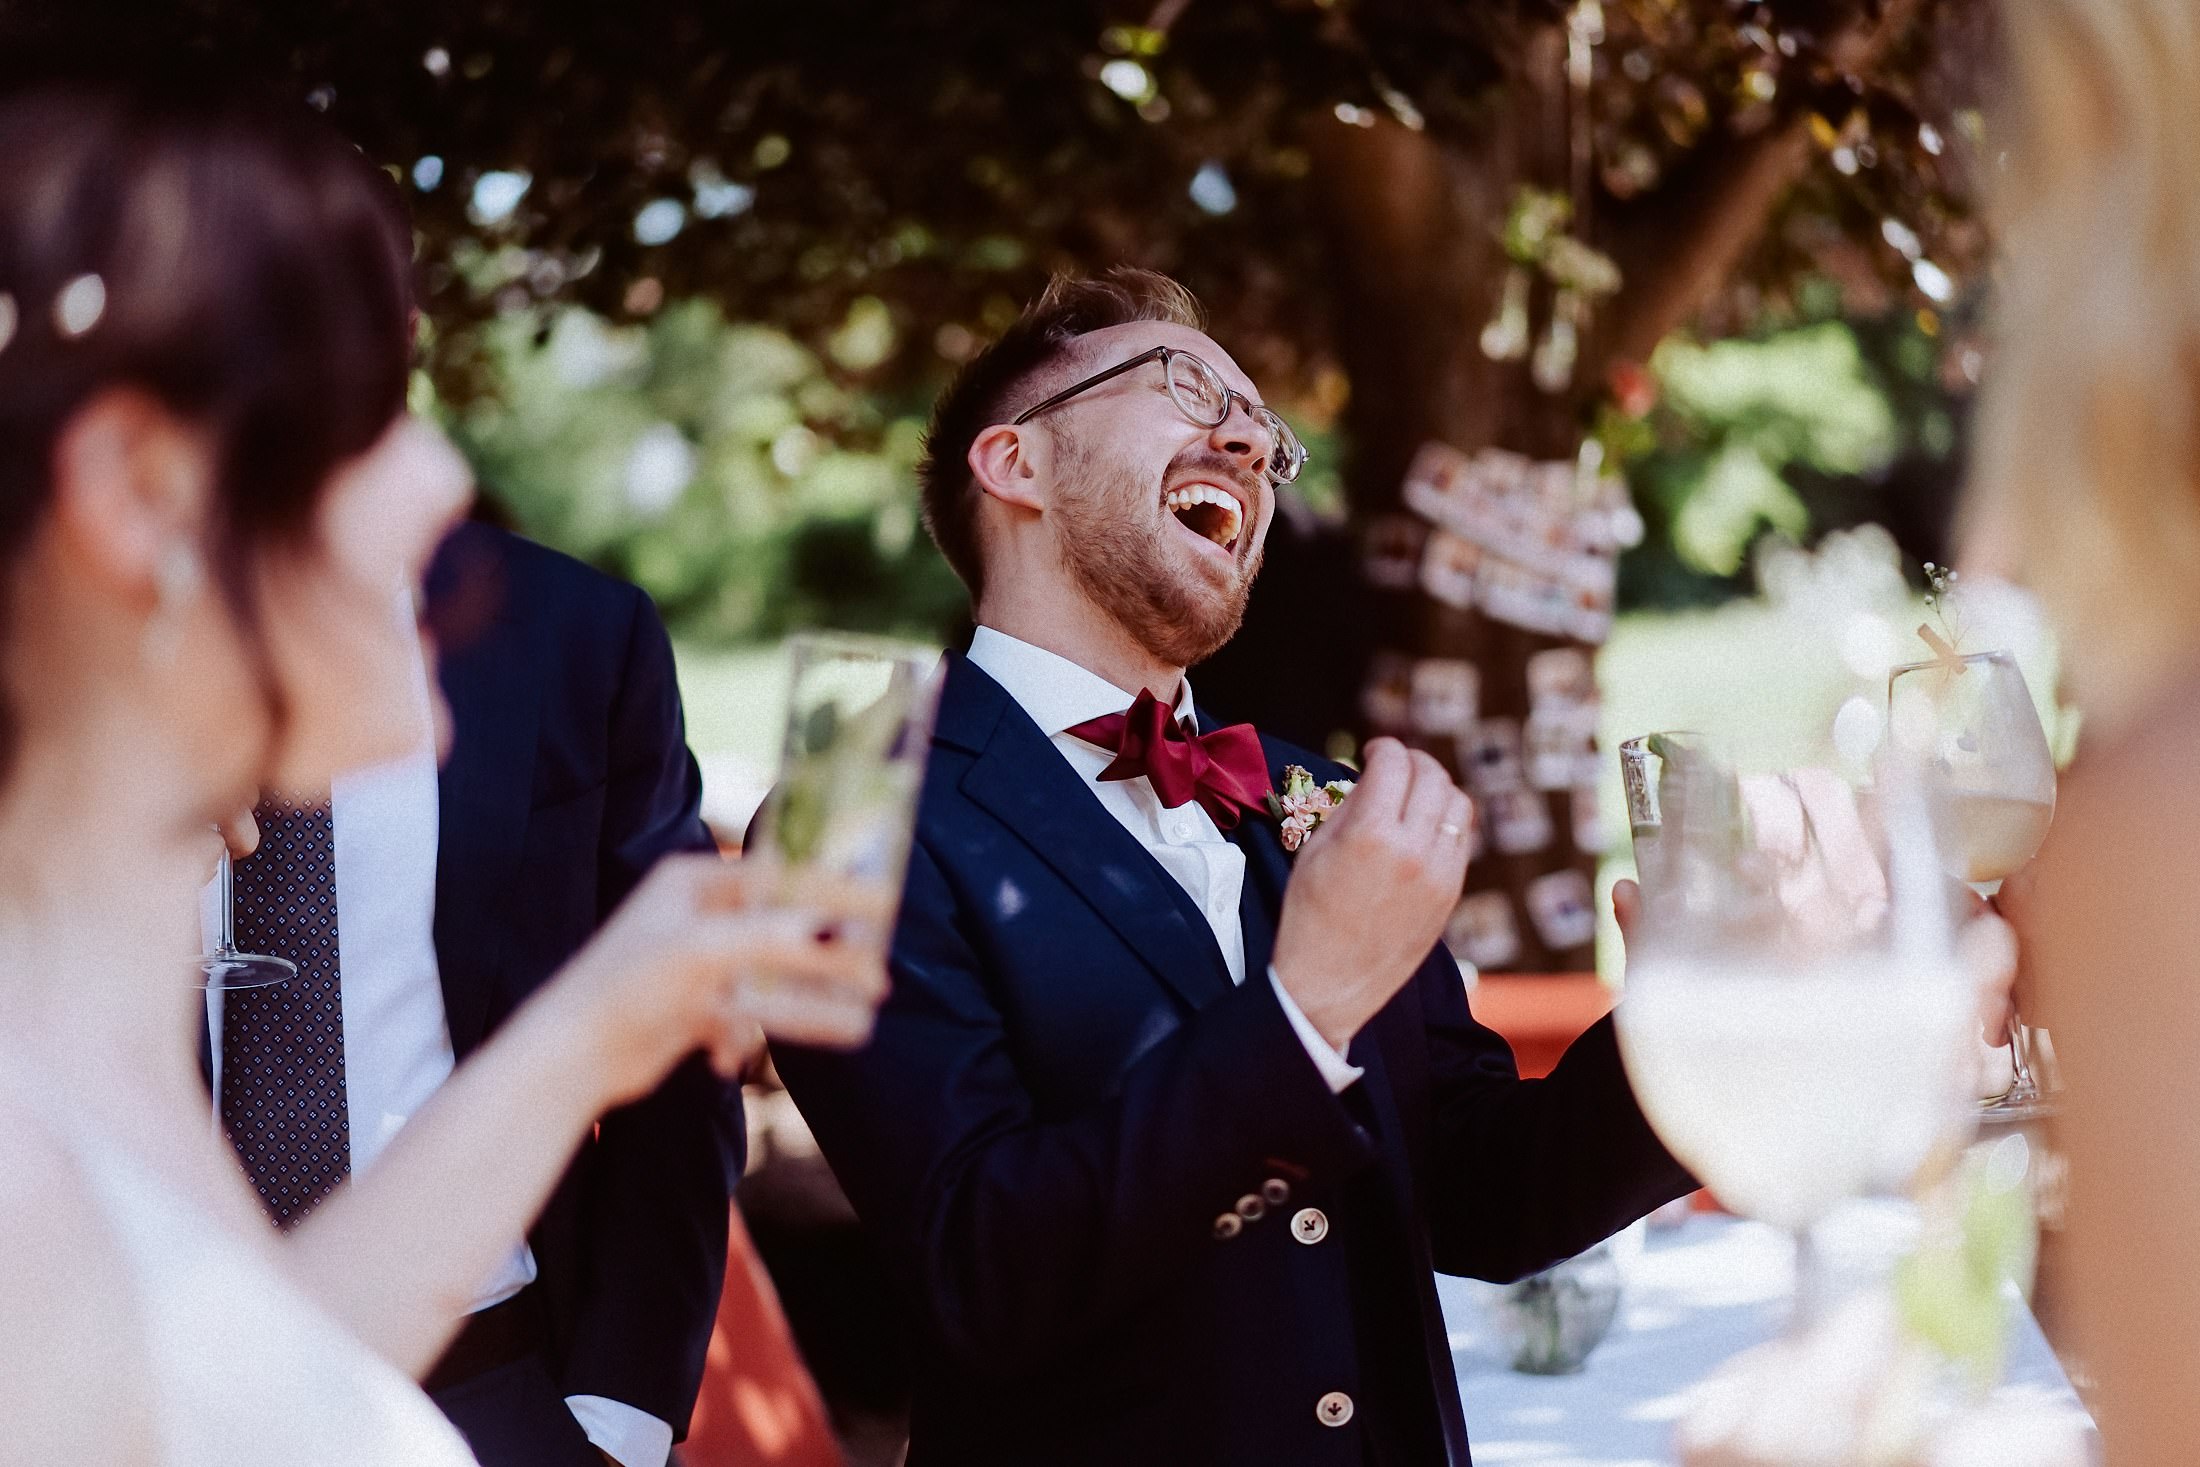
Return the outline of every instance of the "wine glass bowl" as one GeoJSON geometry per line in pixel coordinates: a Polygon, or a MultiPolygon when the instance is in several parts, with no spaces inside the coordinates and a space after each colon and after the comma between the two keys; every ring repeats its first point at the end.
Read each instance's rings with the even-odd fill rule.
{"type": "Polygon", "coordinates": [[[1959,1149],[1973,1121],[1962,1079],[1976,1016],[1975,990],[1955,956],[1941,873],[1921,795],[1900,778],[1875,791],[1858,790],[1828,769],[1738,776],[1709,743],[1659,736],[1662,764],[1651,792],[1629,776],[1632,815],[1643,792],[1655,793],[1658,816],[1647,878],[1665,882],[1664,899],[1646,880],[1643,924],[1630,938],[1625,993],[1614,1020],[1629,1079],[1646,1117],[1670,1150],[1732,1210],[1790,1231],[1798,1250],[1798,1324],[1809,1319],[1817,1290],[1808,1241],[1812,1224],[1846,1198],[1901,1191],[1959,1149]]]}
{"type": "Polygon", "coordinates": [[[2026,866],[2044,841],[2055,809],[2056,771],[2044,729],[2018,664],[2007,651],[1988,651],[1905,665],[1892,670],[1889,680],[1889,718],[1895,751],[1913,762],[1934,808],[1938,840],[1949,874],[1978,887],[1992,886],[2026,866]]]}

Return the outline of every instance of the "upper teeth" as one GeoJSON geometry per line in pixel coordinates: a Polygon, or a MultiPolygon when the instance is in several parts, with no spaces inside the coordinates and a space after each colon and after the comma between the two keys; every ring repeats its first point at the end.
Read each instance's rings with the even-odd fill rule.
{"type": "Polygon", "coordinates": [[[1229,544],[1237,538],[1242,520],[1242,512],[1237,500],[1225,491],[1203,484],[1193,484],[1169,492],[1165,497],[1165,506],[1173,512],[1181,512],[1201,504],[1213,505],[1227,512],[1226,533],[1219,537],[1219,543],[1229,544]]]}

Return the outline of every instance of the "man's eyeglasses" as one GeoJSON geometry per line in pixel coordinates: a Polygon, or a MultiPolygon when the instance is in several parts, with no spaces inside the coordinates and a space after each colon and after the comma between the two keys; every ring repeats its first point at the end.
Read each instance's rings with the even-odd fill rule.
{"type": "Polygon", "coordinates": [[[1012,419],[1014,427],[1092,388],[1158,359],[1163,364],[1168,393],[1183,416],[1202,428],[1216,428],[1229,417],[1233,402],[1243,404],[1254,423],[1268,435],[1267,473],[1279,485],[1296,479],[1307,458],[1306,448],[1279,415],[1230,388],[1215,369],[1197,357],[1174,348],[1158,346],[1074,384],[1012,419]]]}

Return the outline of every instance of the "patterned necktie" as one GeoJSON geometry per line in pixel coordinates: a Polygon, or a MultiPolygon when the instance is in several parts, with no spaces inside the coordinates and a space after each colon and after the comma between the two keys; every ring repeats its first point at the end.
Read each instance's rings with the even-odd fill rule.
{"type": "Polygon", "coordinates": [[[296,977],[278,986],[225,993],[222,1012],[221,1117],[260,1197],[279,1227],[290,1228],[347,1176],[351,1163],[340,977],[332,811],[326,800],[302,805],[269,793],[254,810],[262,834],[258,852],[234,867],[235,938],[240,949],[287,958],[299,965],[296,977]]]}
{"type": "Polygon", "coordinates": [[[1244,811],[1263,809],[1272,787],[1264,753],[1252,724],[1237,724],[1201,736],[1181,728],[1149,690],[1141,690],[1129,711],[1088,721],[1065,731],[1074,736],[1116,752],[1116,757],[1098,777],[1105,782],[1146,776],[1165,808],[1176,808],[1196,800],[1223,832],[1235,827],[1244,811]]]}

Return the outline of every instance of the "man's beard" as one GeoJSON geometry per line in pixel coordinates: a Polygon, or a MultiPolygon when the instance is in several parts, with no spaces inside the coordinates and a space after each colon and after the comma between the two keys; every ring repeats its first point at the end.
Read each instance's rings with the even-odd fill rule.
{"type": "MultiPolygon", "coordinates": [[[[1206,659],[1228,642],[1240,626],[1261,557],[1258,551],[1243,555],[1233,584],[1218,587],[1206,572],[1183,564],[1184,552],[1171,543],[1171,531],[1158,508],[1160,484],[1126,483],[1123,473],[1103,467],[1094,456],[1072,448],[1064,481],[1076,488],[1056,495],[1050,511],[1056,518],[1063,561],[1080,590],[1147,652],[1170,666],[1189,667],[1206,659]],[[1123,513],[1143,497],[1154,506],[1154,517],[1140,518],[1123,513]]],[[[1249,543],[1254,533],[1254,509],[1248,509],[1239,534],[1249,543]]]]}

